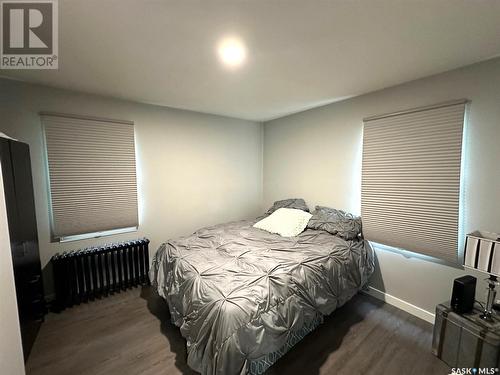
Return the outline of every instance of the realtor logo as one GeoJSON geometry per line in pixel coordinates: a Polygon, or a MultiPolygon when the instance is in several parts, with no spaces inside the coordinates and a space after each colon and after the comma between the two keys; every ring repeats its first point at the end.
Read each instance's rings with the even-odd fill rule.
{"type": "Polygon", "coordinates": [[[11,1],[1,1],[1,13],[0,18],[2,23],[1,34],[0,69],[58,69],[58,31],[57,0],[43,0],[30,2],[10,0],[11,1]]]}

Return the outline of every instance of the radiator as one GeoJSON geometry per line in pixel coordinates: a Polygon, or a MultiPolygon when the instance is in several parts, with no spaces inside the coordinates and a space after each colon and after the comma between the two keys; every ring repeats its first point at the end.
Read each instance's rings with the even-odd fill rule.
{"type": "Polygon", "coordinates": [[[53,268],[55,291],[55,299],[52,306],[53,311],[60,311],[66,308],[110,295],[136,286],[148,284],[149,258],[149,239],[141,239],[126,242],[65,252],[53,256],[51,260],[53,268]]]}

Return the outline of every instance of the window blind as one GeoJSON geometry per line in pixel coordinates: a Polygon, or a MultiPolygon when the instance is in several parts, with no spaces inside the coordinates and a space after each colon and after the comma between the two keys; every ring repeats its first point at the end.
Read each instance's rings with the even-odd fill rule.
{"type": "Polygon", "coordinates": [[[47,158],[49,174],[52,228],[52,240],[60,240],[70,236],[138,226],[138,214],[136,168],[134,137],[134,126],[132,122],[92,118],[69,115],[42,113],[41,117],[45,135],[47,158]]]}
{"type": "Polygon", "coordinates": [[[462,138],[466,101],[462,100],[453,102],[364,119],[361,205],[364,235],[368,240],[454,262],[458,262],[458,234],[462,138]]]}

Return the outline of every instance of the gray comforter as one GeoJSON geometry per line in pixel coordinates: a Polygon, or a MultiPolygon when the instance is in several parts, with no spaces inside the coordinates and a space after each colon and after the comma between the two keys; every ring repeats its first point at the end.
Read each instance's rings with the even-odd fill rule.
{"type": "Polygon", "coordinates": [[[159,294],[167,300],[171,313],[172,320],[180,329],[187,341],[188,365],[202,374],[243,374],[248,372],[251,362],[284,347],[291,335],[327,315],[350,299],[366,283],[374,268],[373,251],[367,241],[359,240],[347,241],[321,230],[307,230],[296,237],[287,238],[253,228],[254,221],[240,221],[201,229],[190,236],[166,242],[159,249],[154,257],[150,277],[159,294]]]}

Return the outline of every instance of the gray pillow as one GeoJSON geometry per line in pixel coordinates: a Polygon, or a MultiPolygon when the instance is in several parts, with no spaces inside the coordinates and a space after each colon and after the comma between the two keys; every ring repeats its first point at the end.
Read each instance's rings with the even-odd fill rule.
{"type": "Polygon", "coordinates": [[[318,230],[323,230],[347,240],[351,240],[357,238],[361,235],[362,227],[361,217],[355,216],[349,213],[343,211],[321,206],[317,206],[311,218],[308,223],[307,228],[318,230]]]}
{"type": "Polygon", "coordinates": [[[303,199],[294,198],[292,199],[288,199],[277,201],[275,201],[273,205],[266,213],[268,215],[272,214],[275,211],[280,208],[284,208],[299,209],[304,211],[309,212],[309,209],[303,199]]]}

